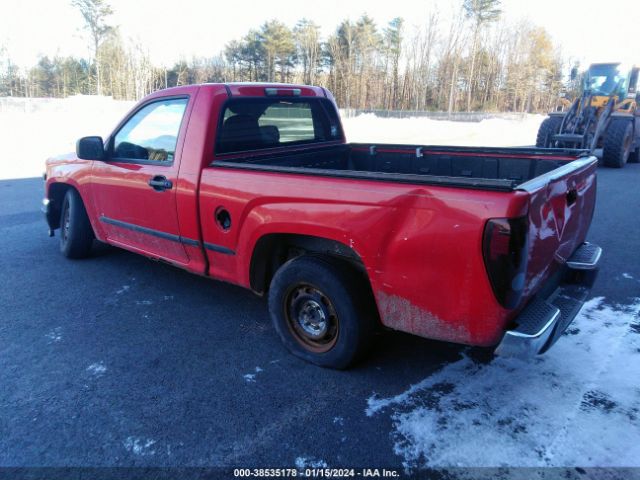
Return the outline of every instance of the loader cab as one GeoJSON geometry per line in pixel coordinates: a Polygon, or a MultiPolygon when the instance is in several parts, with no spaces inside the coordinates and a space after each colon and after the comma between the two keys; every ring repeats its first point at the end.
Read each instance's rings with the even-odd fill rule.
{"type": "Polygon", "coordinates": [[[628,72],[623,72],[619,63],[612,63],[610,64],[592,64],[587,71],[584,80],[584,85],[583,90],[594,96],[618,96],[620,99],[626,97],[626,91],[628,84],[628,72]]]}
{"type": "MultiPolygon", "coordinates": [[[[581,77],[582,90],[569,108],[550,113],[540,126],[536,140],[536,146],[542,148],[576,148],[594,151],[602,148],[602,159],[605,166],[620,168],[630,161],[638,161],[640,154],[640,81],[640,67],[617,63],[593,63],[581,77]]],[[[573,68],[570,79],[575,82],[577,68],[573,68]]]]}
{"type": "Polygon", "coordinates": [[[584,75],[583,86],[583,91],[594,96],[602,96],[609,97],[616,96],[620,102],[627,98],[635,98],[638,88],[638,79],[640,68],[636,66],[631,66],[618,63],[602,63],[598,64],[592,64],[584,75]]]}
{"type": "Polygon", "coordinates": [[[640,86],[640,67],[634,66],[631,70],[629,77],[629,84],[627,94],[627,98],[632,98],[637,99],[637,97],[640,92],[639,90],[640,86]]]}

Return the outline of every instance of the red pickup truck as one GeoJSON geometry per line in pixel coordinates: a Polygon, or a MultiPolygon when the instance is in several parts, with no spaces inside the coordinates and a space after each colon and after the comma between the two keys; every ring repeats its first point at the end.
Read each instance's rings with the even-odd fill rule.
{"type": "Polygon", "coordinates": [[[160,90],[139,102],[106,139],[88,136],[77,141],[76,153],[47,160],[44,208],[50,235],[60,228],[60,251],[70,259],[89,256],[93,238],[206,276],[236,284],[268,297],[270,315],[283,342],[292,353],[322,366],[345,368],[363,353],[380,326],[440,340],[478,346],[498,346],[498,354],[542,353],[553,344],[578,312],[596,275],[601,249],[584,241],[594,212],[597,158],[575,150],[515,148],[476,148],[346,143],[333,96],[324,88],[275,84],[204,84],[160,90]]]}

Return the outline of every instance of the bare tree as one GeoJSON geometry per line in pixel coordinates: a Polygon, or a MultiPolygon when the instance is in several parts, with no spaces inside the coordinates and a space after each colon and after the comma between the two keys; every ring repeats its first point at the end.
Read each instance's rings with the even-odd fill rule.
{"type": "Polygon", "coordinates": [[[113,31],[113,27],[106,23],[108,17],[113,14],[112,8],[103,0],[72,0],[71,4],[79,10],[85,22],[85,28],[89,32],[94,58],[96,73],[96,92],[98,96],[102,94],[99,49],[102,43],[108,36],[113,31]]]}
{"type": "Polygon", "coordinates": [[[303,81],[307,84],[311,84],[315,83],[320,61],[321,46],[320,41],[320,27],[312,21],[305,19],[301,19],[296,25],[294,29],[294,37],[296,44],[296,48],[298,52],[298,59],[302,61],[303,81]]]}
{"type": "Polygon", "coordinates": [[[399,101],[399,64],[402,52],[403,34],[403,30],[404,20],[399,17],[395,17],[384,30],[384,47],[386,56],[385,69],[386,73],[391,68],[391,94],[389,97],[391,109],[397,109],[399,101]]]}
{"type": "Polygon", "coordinates": [[[480,34],[485,25],[498,19],[502,12],[500,8],[501,0],[464,0],[463,7],[466,15],[473,23],[473,35],[471,53],[471,64],[468,77],[467,96],[467,111],[471,111],[471,102],[475,76],[476,58],[480,34]]]}
{"type": "Polygon", "coordinates": [[[451,115],[455,110],[458,92],[458,78],[460,65],[462,61],[462,47],[466,41],[464,25],[460,16],[454,16],[454,20],[451,24],[444,49],[443,57],[440,62],[442,74],[440,80],[442,86],[449,84],[447,111],[451,115]]]}
{"type": "Polygon", "coordinates": [[[153,65],[146,45],[123,40],[118,30],[107,25],[112,9],[102,0],[72,0],[73,4],[81,11],[91,38],[92,59],[43,57],[31,68],[19,68],[11,61],[7,49],[0,48],[0,95],[27,96],[36,95],[59,96],[98,93],[116,98],[137,99],[159,88],[203,82],[250,81],[287,81],[325,86],[331,89],[340,107],[365,109],[438,110],[452,113],[462,109],[532,112],[553,108],[563,84],[563,57],[545,30],[526,21],[515,24],[499,19],[499,0],[458,0],[446,15],[436,9],[427,10],[425,22],[406,35],[403,20],[397,17],[380,29],[370,16],[364,15],[354,22],[346,20],[339,23],[334,33],[323,43],[317,25],[302,18],[293,29],[275,19],[227,44],[222,55],[202,57],[181,58],[172,65],[153,65]]]}

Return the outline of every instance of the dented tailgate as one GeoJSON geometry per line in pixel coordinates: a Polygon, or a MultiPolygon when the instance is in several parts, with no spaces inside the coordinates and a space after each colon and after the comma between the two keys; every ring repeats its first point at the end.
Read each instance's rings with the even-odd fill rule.
{"type": "Polygon", "coordinates": [[[593,156],[585,156],[521,185],[518,189],[526,191],[530,195],[529,216],[528,247],[529,251],[525,285],[521,304],[537,292],[545,281],[564,264],[577,248],[586,238],[595,207],[597,158],[593,156]]]}

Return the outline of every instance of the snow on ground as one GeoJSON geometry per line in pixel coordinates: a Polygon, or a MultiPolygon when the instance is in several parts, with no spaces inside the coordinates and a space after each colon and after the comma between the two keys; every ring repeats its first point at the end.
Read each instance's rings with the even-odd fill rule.
{"type": "MultiPolygon", "coordinates": [[[[0,99],[0,130],[3,141],[5,155],[0,170],[0,179],[22,178],[40,176],[44,171],[44,162],[48,157],[74,151],[77,138],[88,135],[106,136],[135,102],[116,101],[108,97],[86,96],[76,96],[65,99],[28,99],[6,98],[0,99]]],[[[538,115],[527,116],[522,120],[491,119],[478,122],[460,122],[440,121],[423,118],[393,119],[379,118],[370,113],[342,120],[348,141],[352,142],[468,145],[489,146],[513,146],[530,145],[534,142],[537,129],[543,117],[538,115]]]]}
{"type": "Polygon", "coordinates": [[[328,467],[327,463],[323,460],[313,458],[301,457],[297,457],[295,461],[295,466],[300,470],[311,468],[326,468],[328,467]]]}
{"type": "Polygon", "coordinates": [[[394,397],[382,398],[374,394],[368,401],[367,416],[390,413],[393,425],[392,441],[407,470],[429,467],[520,467],[573,466],[590,467],[640,467],[640,363],[630,361],[640,350],[640,297],[625,305],[610,305],[601,296],[587,302],[564,336],[550,351],[532,361],[498,358],[487,364],[478,363],[465,356],[394,397]]]}
{"type": "Polygon", "coordinates": [[[124,446],[126,450],[135,454],[139,456],[146,456],[155,455],[156,450],[152,448],[156,441],[152,439],[140,437],[128,436],[124,442],[124,446]]]}
{"type": "Polygon", "coordinates": [[[86,370],[95,376],[100,376],[106,372],[107,368],[104,364],[104,362],[98,362],[92,364],[88,366],[86,370]]]}
{"type": "Polygon", "coordinates": [[[28,99],[0,98],[0,135],[4,149],[4,154],[0,170],[0,179],[24,178],[40,176],[45,172],[44,162],[46,158],[75,150],[75,141],[82,136],[95,135],[106,136],[132,106],[135,102],[116,101],[108,97],[86,96],[76,96],[63,99],[28,99]]]}
{"type": "Polygon", "coordinates": [[[381,118],[371,114],[363,114],[356,117],[343,119],[343,123],[348,142],[360,143],[389,143],[435,145],[481,146],[526,146],[534,144],[539,125],[545,117],[541,115],[527,115],[521,120],[493,118],[477,122],[461,122],[434,120],[427,118],[411,118],[401,119],[381,118]]]}

